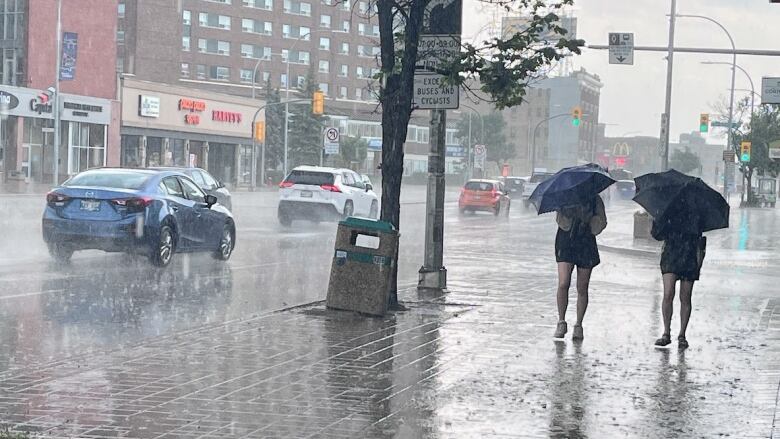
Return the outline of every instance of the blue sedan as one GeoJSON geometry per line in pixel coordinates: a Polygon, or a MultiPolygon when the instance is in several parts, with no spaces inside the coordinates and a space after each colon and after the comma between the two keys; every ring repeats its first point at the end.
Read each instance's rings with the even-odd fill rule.
{"type": "Polygon", "coordinates": [[[230,211],[217,203],[216,197],[206,194],[188,177],[180,172],[139,169],[104,168],[85,171],[74,176],[47,194],[42,226],[44,239],[52,256],[59,261],[68,261],[76,250],[97,249],[109,252],[127,252],[148,254],[152,263],[160,267],[168,265],[176,252],[209,251],[218,260],[229,260],[235,245],[235,223],[230,211]]]}

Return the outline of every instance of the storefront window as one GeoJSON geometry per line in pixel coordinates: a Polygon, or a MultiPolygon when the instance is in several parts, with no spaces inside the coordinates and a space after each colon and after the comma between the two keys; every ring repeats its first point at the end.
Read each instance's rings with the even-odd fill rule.
{"type": "Polygon", "coordinates": [[[140,154],[140,136],[123,135],[121,139],[121,166],[126,167],[138,167],[142,164],[140,154]]]}
{"type": "Polygon", "coordinates": [[[90,168],[105,166],[105,151],[106,127],[102,125],[85,123],[71,122],[70,130],[71,134],[70,149],[69,174],[74,174],[90,168]]]}
{"type": "Polygon", "coordinates": [[[146,137],[146,147],[147,167],[157,167],[162,165],[162,149],[163,139],[159,137],[146,137]]]}
{"type": "Polygon", "coordinates": [[[181,139],[171,139],[172,158],[173,166],[183,167],[187,165],[187,160],[185,146],[185,140],[181,139]]]}

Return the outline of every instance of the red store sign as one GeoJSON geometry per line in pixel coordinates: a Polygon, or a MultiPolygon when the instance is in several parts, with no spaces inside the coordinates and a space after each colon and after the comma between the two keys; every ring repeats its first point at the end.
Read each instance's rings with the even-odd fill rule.
{"type": "Polygon", "coordinates": [[[200,112],[205,111],[206,105],[205,101],[203,101],[181,98],[178,105],[179,110],[187,110],[193,112],[200,112]]]}
{"type": "Polygon", "coordinates": [[[225,111],[213,110],[212,113],[212,120],[220,122],[237,123],[241,123],[242,119],[242,115],[241,113],[225,111]]]}

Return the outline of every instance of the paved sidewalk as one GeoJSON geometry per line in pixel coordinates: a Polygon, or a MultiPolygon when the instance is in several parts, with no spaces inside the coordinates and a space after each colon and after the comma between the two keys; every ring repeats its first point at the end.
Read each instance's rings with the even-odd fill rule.
{"type": "MultiPolygon", "coordinates": [[[[0,375],[0,421],[44,437],[132,437],[155,438],[237,437],[414,438],[455,437],[636,437],[661,438],[714,437],[765,438],[780,435],[777,406],[780,377],[780,298],[775,287],[779,279],[775,266],[766,274],[749,264],[724,264],[718,255],[709,260],[694,293],[694,312],[689,332],[690,350],[656,349],[651,343],[660,333],[658,260],[602,251],[602,265],[594,271],[584,342],[553,341],[555,268],[552,258],[553,221],[548,236],[518,238],[522,221],[475,223],[472,228],[447,230],[460,239],[448,241],[446,252],[452,292],[444,297],[420,297],[411,288],[403,294],[410,310],[378,319],[325,310],[322,303],[161,337],[128,348],[13,368],[0,375]]],[[[572,293],[569,316],[573,320],[576,293],[572,293]]]]}

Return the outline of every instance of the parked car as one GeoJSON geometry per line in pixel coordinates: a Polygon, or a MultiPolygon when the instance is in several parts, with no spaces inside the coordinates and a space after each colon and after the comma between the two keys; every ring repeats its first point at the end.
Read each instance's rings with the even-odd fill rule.
{"type": "Polygon", "coordinates": [[[293,169],[280,185],[280,197],[278,209],[278,219],[281,225],[290,226],[294,220],[304,219],[318,221],[336,220],[352,216],[361,216],[369,218],[379,218],[379,199],[367,177],[361,175],[351,170],[312,166],[301,166],[293,169]]]}
{"type": "Polygon", "coordinates": [[[232,195],[222,182],[216,179],[205,170],[200,168],[192,167],[157,167],[152,169],[178,171],[188,176],[206,193],[217,197],[218,203],[232,211],[232,195]]]}
{"type": "Polygon", "coordinates": [[[635,184],[633,180],[620,180],[615,183],[615,189],[620,199],[632,199],[635,195],[636,191],[635,184]]]}
{"type": "Polygon", "coordinates": [[[770,177],[758,177],[757,185],[754,189],[755,198],[758,205],[764,207],[769,207],[774,208],[777,200],[777,179],[770,177]]]}
{"type": "Polygon", "coordinates": [[[529,179],[525,184],[523,188],[522,194],[522,198],[524,207],[529,208],[530,206],[530,197],[533,192],[540,183],[546,180],[555,174],[550,172],[537,170],[533,172],[533,173],[529,179]]]}
{"type": "Polygon", "coordinates": [[[95,249],[111,252],[122,252],[148,254],[153,265],[167,266],[176,252],[210,251],[217,260],[228,260],[235,246],[236,233],[234,220],[229,210],[218,203],[215,196],[204,193],[192,179],[180,172],[166,170],[103,168],[85,171],[74,176],[47,194],[42,223],[43,237],[52,256],[61,261],[66,261],[78,250],[95,249]]]}
{"type": "Polygon", "coordinates": [[[493,213],[497,216],[502,212],[507,216],[509,213],[511,201],[502,182],[496,180],[485,180],[476,179],[467,181],[461,191],[459,199],[459,210],[462,215],[467,212],[488,211],[493,213]]]}
{"type": "Polygon", "coordinates": [[[526,183],[529,177],[514,177],[510,176],[508,177],[503,177],[499,180],[504,184],[507,191],[507,195],[511,198],[513,197],[522,196],[523,190],[526,183]]]}

